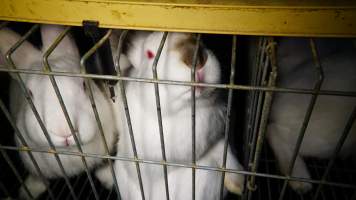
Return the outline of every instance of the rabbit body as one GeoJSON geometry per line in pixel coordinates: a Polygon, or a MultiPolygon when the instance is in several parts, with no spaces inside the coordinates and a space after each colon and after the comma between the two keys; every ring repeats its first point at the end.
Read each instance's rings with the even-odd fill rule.
{"type": "MultiPolygon", "coordinates": [[[[293,177],[310,178],[310,175],[304,162],[302,157],[329,158],[332,154],[350,116],[351,112],[356,104],[356,97],[351,97],[319,95],[317,99],[308,125],[305,134],[292,174],[293,177]]],[[[296,145],[299,132],[306,114],[307,108],[312,97],[305,94],[275,93],[267,131],[268,140],[278,160],[282,173],[286,174],[296,145]]],[[[281,41],[279,50],[280,54],[278,66],[279,66],[279,78],[278,87],[312,89],[318,79],[310,48],[306,40],[298,39],[287,39],[281,41]]],[[[356,67],[355,50],[351,48],[343,48],[343,51],[331,51],[332,47],[326,45],[323,41],[319,41],[320,53],[321,66],[324,72],[324,81],[320,90],[351,91],[356,91],[356,67]]],[[[350,131],[349,135],[340,153],[343,156],[347,156],[353,150],[352,146],[356,144],[356,125],[354,124],[350,131]]],[[[311,183],[290,181],[290,184],[293,189],[302,193],[309,191],[312,187],[311,183]]]]}
{"type": "MultiPolygon", "coordinates": [[[[159,84],[160,106],[162,117],[162,124],[167,162],[190,163],[192,159],[192,139],[191,102],[191,87],[174,85],[159,84]]],[[[158,161],[162,160],[162,154],[154,85],[149,83],[125,82],[125,87],[132,126],[138,157],[144,159],[158,161]]],[[[225,107],[219,99],[217,91],[209,88],[197,88],[196,95],[196,157],[198,161],[220,140],[224,126],[224,119],[225,107]]],[[[191,73],[191,60],[184,58],[189,53],[193,54],[194,44],[188,34],[174,33],[169,33],[157,65],[158,78],[162,80],[190,81],[191,73]]],[[[138,32],[133,38],[126,54],[133,66],[129,71],[128,76],[139,78],[153,78],[152,67],[153,61],[163,34],[159,32],[138,32]]],[[[141,195],[135,165],[131,162],[116,161],[115,165],[122,197],[124,199],[141,199],[141,195]]],[[[158,191],[164,189],[163,178],[163,166],[140,164],[144,190],[146,199],[165,199],[158,196],[166,190],[158,191]]],[[[196,78],[197,82],[218,83],[220,79],[220,66],[214,55],[209,50],[200,48],[196,78]]],[[[119,124],[121,136],[117,155],[134,158],[125,112],[121,111],[119,115],[119,124]]],[[[178,170],[173,167],[168,167],[168,175],[171,193],[178,194],[177,189],[184,183],[191,182],[191,170],[178,170]]],[[[215,175],[204,176],[204,172],[197,172],[198,182],[205,180],[213,180],[215,175]]],[[[202,162],[216,166],[208,155],[202,162]]],[[[198,199],[203,199],[201,190],[197,193],[198,199]]],[[[236,169],[241,167],[237,162],[231,167],[236,169]]],[[[181,196],[171,199],[186,199],[181,196]]],[[[235,159],[231,154],[229,159],[235,159]]]]}
{"type": "MultiPolygon", "coordinates": [[[[98,126],[91,105],[84,79],[75,77],[56,76],[55,79],[77,136],[84,153],[92,153],[106,155],[104,144],[101,138],[98,126]]],[[[79,152],[70,130],[52,85],[48,76],[29,74],[21,74],[21,76],[34,104],[57,151],[62,151],[79,152]]],[[[16,124],[27,143],[30,148],[46,150],[50,148],[49,144],[35,116],[20,87],[18,80],[14,77],[10,86],[10,111],[16,122],[16,124]]],[[[43,70],[42,58],[42,54],[51,44],[54,40],[65,28],[59,26],[43,25],[41,28],[42,39],[43,43],[42,52],[36,48],[26,41],[13,53],[12,58],[17,68],[35,70],[43,70]]],[[[89,79],[93,93],[100,119],[101,120],[109,150],[112,150],[117,138],[117,128],[115,123],[111,123],[115,120],[114,104],[110,100],[104,89],[89,79]]],[[[48,61],[53,71],[60,71],[76,73],[80,73],[80,58],[76,45],[68,34],[61,42],[49,57],[48,61]]],[[[33,155],[43,175],[47,178],[52,178],[63,177],[62,172],[53,154],[33,152],[33,155]]],[[[45,189],[33,164],[26,152],[22,152],[20,155],[26,167],[31,172],[25,183],[34,197],[39,196],[45,189]]],[[[73,176],[85,170],[84,165],[80,156],[58,154],[65,171],[68,176],[73,176]]],[[[19,39],[19,35],[9,30],[5,29],[0,31],[1,40],[0,45],[2,55],[19,39]]],[[[87,156],[86,160],[88,168],[90,169],[104,160],[87,156]]],[[[22,187],[20,193],[20,198],[28,198],[22,187]]],[[[15,140],[18,146],[23,145],[17,136],[15,140]]]]}

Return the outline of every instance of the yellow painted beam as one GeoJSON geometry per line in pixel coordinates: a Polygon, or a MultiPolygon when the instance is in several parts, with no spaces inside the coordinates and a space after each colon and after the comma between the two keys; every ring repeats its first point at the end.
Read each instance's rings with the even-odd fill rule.
{"type": "Polygon", "coordinates": [[[167,0],[152,0],[148,1],[138,0],[128,0],[124,1],[108,0],[0,0],[0,20],[19,21],[42,23],[62,24],[80,26],[83,20],[92,20],[99,21],[100,27],[151,30],[178,31],[191,32],[233,34],[256,35],[273,35],[341,37],[356,37],[356,1],[311,1],[283,0],[275,1],[259,1],[243,0],[185,0],[181,1],[167,0]]]}

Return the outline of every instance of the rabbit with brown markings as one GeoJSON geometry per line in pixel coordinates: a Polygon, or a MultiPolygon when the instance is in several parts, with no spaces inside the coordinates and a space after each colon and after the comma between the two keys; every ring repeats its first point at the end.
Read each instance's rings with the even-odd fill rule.
{"type": "MultiPolygon", "coordinates": [[[[182,86],[167,84],[159,84],[162,120],[166,157],[168,162],[190,163],[192,154],[191,86],[182,86]]],[[[162,154],[156,106],[156,100],[153,83],[125,82],[125,86],[133,132],[135,139],[138,157],[142,159],[154,160],[158,161],[162,160],[162,154]]],[[[197,87],[196,92],[196,157],[198,163],[214,166],[221,165],[220,159],[215,159],[214,146],[221,140],[225,119],[225,107],[219,96],[218,91],[212,88],[197,87]]],[[[157,67],[158,78],[162,80],[191,81],[191,72],[195,43],[195,39],[192,34],[174,33],[169,33],[161,54],[157,67]]],[[[161,32],[148,32],[140,31],[131,35],[126,54],[132,66],[128,71],[128,76],[139,78],[153,78],[152,65],[163,35],[161,32]]],[[[140,191],[135,164],[130,162],[116,161],[115,168],[122,198],[132,200],[141,199],[140,191]]],[[[220,65],[212,52],[200,44],[196,74],[196,81],[202,83],[220,83],[220,65]]],[[[163,199],[154,191],[159,190],[164,193],[163,174],[162,166],[158,166],[141,163],[140,167],[146,199],[163,199]]],[[[118,147],[117,156],[134,157],[125,113],[120,111],[119,125],[121,136],[118,147]]],[[[191,181],[185,170],[179,170],[168,167],[169,188],[173,196],[178,193],[182,183],[191,181]]],[[[225,181],[231,189],[238,193],[242,191],[244,177],[240,175],[227,175],[225,181]]],[[[198,172],[198,180],[205,180],[202,189],[209,184],[218,192],[219,180],[215,179],[215,175],[208,175],[198,172]]],[[[228,161],[228,167],[235,169],[243,169],[229,150],[228,161]]],[[[197,199],[205,199],[201,194],[203,190],[197,190],[197,199]]],[[[185,196],[178,196],[172,199],[185,199],[185,196]]],[[[119,109],[124,109],[122,104],[119,109]]]]}
{"type": "MultiPolygon", "coordinates": [[[[106,154],[104,146],[89,98],[88,94],[88,90],[83,78],[74,77],[56,76],[55,79],[77,136],[84,153],[106,154]]],[[[48,132],[49,136],[57,150],[62,151],[67,151],[78,152],[77,146],[49,78],[48,76],[31,74],[20,74],[44,125],[48,132]]],[[[16,122],[17,126],[24,137],[30,148],[49,150],[49,144],[34,114],[24,96],[20,88],[18,80],[14,77],[10,86],[10,111],[16,122]]],[[[61,26],[47,25],[41,25],[41,31],[42,41],[43,45],[41,51],[26,41],[12,54],[12,58],[17,68],[31,70],[43,70],[42,55],[65,28],[61,26]]],[[[118,130],[115,123],[114,106],[103,86],[95,83],[90,79],[94,97],[103,127],[106,140],[110,150],[112,150],[117,139],[118,130]]],[[[71,36],[66,35],[49,57],[49,63],[53,71],[58,71],[76,73],[80,73],[80,58],[78,50],[71,36]]],[[[43,174],[46,178],[55,178],[62,177],[63,175],[53,154],[33,152],[34,157],[38,164],[43,174]]],[[[39,176],[27,153],[20,153],[23,162],[30,173],[26,179],[25,183],[35,198],[45,191],[45,186],[39,178],[39,176]]],[[[58,154],[67,175],[72,176],[81,172],[85,169],[80,156],[66,155],[58,154]]],[[[9,29],[0,29],[0,50],[2,59],[9,48],[19,40],[20,36],[9,29]]],[[[102,162],[102,159],[87,157],[86,159],[89,169],[102,162]]],[[[22,187],[20,191],[20,198],[29,198],[22,187]]],[[[15,137],[18,146],[22,145],[19,139],[15,137]]]]}
{"type": "MultiPolygon", "coordinates": [[[[350,97],[323,95],[319,95],[317,99],[310,118],[301,147],[294,166],[291,176],[310,179],[310,175],[303,157],[329,158],[332,154],[350,116],[351,112],[356,104],[356,97],[350,97]]],[[[312,97],[306,94],[276,93],[271,111],[270,120],[267,130],[267,137],[277,159],[282,173],[287,174],[288,170],[296,144],[299,132],[306,114],[309,103],[312,97]]],[[[279,77],[278,86],[292,88],[313,89],[318,77],[313,60],[311,50],[307,39],[286,38],[279,41],[278,56],[279,77]]],[[[346,46],[341,44],[346,41],[337,40],[339,41],[318,39],[316,42],[320,56],[321,65],[324,72],[324,80],[320,90],[330,90],[356,92],[356,65],[355,50],[350,41],[346,46]]],[[[354,123],[340,154],[343,158],[353,152],[356,141],[356,124],[354,123]]],[[[304,193],[311,190],[313,184],[305,182],[290,181],[289,184],[297,192],[304,193]]]]}

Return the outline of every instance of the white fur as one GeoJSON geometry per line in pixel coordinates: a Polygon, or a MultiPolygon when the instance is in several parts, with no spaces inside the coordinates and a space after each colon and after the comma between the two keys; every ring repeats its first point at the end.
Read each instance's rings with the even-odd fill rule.
{"type": "MultiPolygon", "coordinates": [[[[160,84],[159,87],[164,138],[167,162],[191,163],[191,136],[191,86],[164,85],[160,84]]],[[[144,159],[160,161],[162,157],[154,89],[154,84],[131,82],[126,82],[125,86],[138,157],[144,159]]],[[[207,153],[221,137],[224,127],[224,120],[225,108],[223,102],[219,101],[217,91],[206,88],[202,90],[197,89],[196,94],[196,155],[198,160],[207,153]]],[[[127,54],[129,59],[133,66],[130,70],[128,76],[143,78],[153,78],[152,69],[153,59],[148,59],[145,52],[149,50],[156,54],[163,34],[159,32],[138,32],[131,41],[131,45],[127,54]]],[[[176,43],[187,36],[180,33],[169,33],[168,37],[162,52],[157,68],[159,79],[182,81],[190,81],[190,68],[182,62],[180,52],[174,49],[176,43]]],[[[132,200],[141,199],[135,164],[116,160],[115,164],[122,198],[132,200]]],[[[163,188],[161,184],[155,188],[153,183],[163,178],[163,166],[157,166],[141,164],[141,171],[143,179],[146,199],[161,199],[154,190],[163,188]]],[[[118,147],[118,156],[134,157],[125,113],[121,110],[119,122],[120,132],[122,133],[118,147]]],[[[201,70],[204,75],[204,82],[211,83],[220,83],[220,66],[213,53],[204,48],[208,56],[205,65],[201,70]]],[[[191,181],[189,175],[183,170],[179,171],[169,166],[170,189],[172,194],[177,195],[182,183],[191,181]]],[[[219,181],[219,179],[214,179],[215,175],[204,175],[198,172],[198,181],[204,180],[219,181]]],[[[206,156],[202,163],[214,165],[210,156],[206,156]]],[[[231,167],[235,169],[243,169],[236,161],[231,167]]],[[[243,176],[237,175],[238,183],[243,180],[243,176]]],[[[198,199],[202,198],[201,194],[197,194],[198,199]]],[[[217,185],[211,182],[211,188],[217,185]]],[[[202,188],[208,185],[202,183],[202,188]]],[[[204,191],[198,189],[199,193],[204,191]]],[[[231,154],[230,159],[234,160],[231,154]]]]}
{"type": "MultiPolygon", "coordinates": [[[[59,89],[73,125],[81,144],[82,149],[86,153],[106,154],[103,142],[96,122],[87,91],[83,86],[84,79],[75,77],[55,77],[59,89]]],[[[58,150],[78,152],[75,142],[65,118],[54,90],[48,76],[25,74],[21,75],[27,88],[33,95],[32,99],[37,110],[49,134],[52,141],[58,150]],[[68,136],[68,140],[69,146],[66,146],[64,136],[68,136]]],[[[35,148],[49,149],[49,145],[40,126],[34,115],[19,86],[18,80],[14,79],[11,83],[10,90],[10,102],[11,112],[16,121],[17,126],[30,147],[35,148]]],[[[17,67],[24,69],[38,70],[43,68],[42,59],[42,55],[52,43],[55,39],[64,29],[60,26],[43,25],[41,28],[43,47],[41,51],[37,49],[26,41],[13,55],[12,57],[17,67]]],[[[49,57],[49,63],[53,71],[61,71],[77,73],[80,71],[80,57],[76,46],[72,38],[68,34],[49,57]]],[[[107,96],[106,91],[101,91],[97,85],[92,81],[90,81],[99,114],[103,127],[109,149],[113,148],[117,130],[115,123],[113,123],[115,116],[113,110],[114,105],[107,96]]],[[[54,155],[50,154],[32,152],[44,176],[48,178],[63,177],[62,173],[55,159],[54,155]]],[[[68,176],[77,174],[85,170],[80,156],[59,155],[61,161],[68,176]]],[[[10,30],[4,29],[0,31],[0,50],[2,55],[18,40],[20,36],[10,30]]],[[[27,153],[20,153],[21,157],[26,167],[31,172],[28,178],[33,181],[26,181],[26,185],[44,184],[39,179],[36,171],[27,153]]],[[[86,160],[90,169],[103,160],[101,159],[87,157],[86,160]]],[[[31,190],[34,196],[38,196],[42,191],[31,190]]],[[[21,145],[20,140],[15,136],[17,144],[21,145]]],[[[20,193],[24,199],[23,192],[20,193]]]]}
{"type": "MultiPolygon", "coordinates": [[[[339,139],[353,108],[356,104],[356,98],[336,96],[326,96],[320,95],[317,100],[298,156],[291,176],[305,178],[311,178],[302,157],[308,157],[327,158],[331,156],[339,139]]],[[[308,105],[311,99],[311,95],[297,94],[275,93],[274,100],[267,132],[268,140],[273,149],[279,163],[282,173],[286,173],[288,169],[289,165],[308,105]]],[[[280,54],[279,61],[279,79],[278,86],[283,87],[312,89],[318,77],[317,77],[313,61],[311,55],[311,51],[307,40],[297,39],[281,40],[279,50],[280,54]]],[[[327,44],[323,43],[317,46],[322,47],[320,51],[321,64],[325,75],[325,79],[321,90],[355,91],[356,79],[356,66],[355,51],[332,51],[328,49],[324,49],[327,44]]],[[[356,141],[356,127],[354,124],[340,154],[345,156],[349,153],[356,141]]],[[[311,183],[301,182],[289,182],[293,189],[302,193],[309,191],[312,187],[311,183]]]]}

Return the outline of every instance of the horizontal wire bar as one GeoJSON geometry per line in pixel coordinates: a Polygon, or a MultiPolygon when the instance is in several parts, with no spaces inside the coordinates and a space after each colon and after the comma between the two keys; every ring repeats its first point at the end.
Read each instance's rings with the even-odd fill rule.
{"type": "Polygon", "coordinates": [[[6,66],[0,65],[0,72],[14,72],[27,74],[48,75],[62,76],[77,77],[97,79],[116,80],[130,81],[150,83],[168,84],[172,85],[193,86],[205,87],[223,89],[248,90],[262,91],[271,92],[296,93],[303,94],[331,95],[335,96],[339,96],[356,97],[356,92],[352,91],[345,91],[325,90],[321,90],[318,92],[316,92],[312,89],[308,89],[286,88],[280,87],[258,86],[252,86],[233,84],[235,85],[223,84],[197,83],[186,81],[162,80],[146,79],[144,78],[122,77],[107,75],[85,74],[81,73],[61,72],[47,72],[36,70],[14,69],[9,69],[3,68],[6,66]]]}
{"type": "Polygon", "coordinates": [[[119,156],[102,155],[90,153],[84,153],[56,150],[58,151],[40,149],[27,147],[22,147],[8,146],[0,145],[0,149],[12,150],[17,151],[29,151],[41,153],[47,153],[51,154],[81,156],[97,158],[117,160],[129,162],[137,162],[156,165],[164,165],[176,167],[193,168],[211,171],[240,174],[244,175],[255,176],[285,180],[294,181],[307,182],[317,184],[321,184],[340,187],[354,189],[356,189],[356,185],[342,183],[334,182],[322,182],[318,180],[309,179],[296,177],[287,177],[279,175],[268,174],[264,173],[252,172],[241,170],[237,170],[231,169],[206,166],[198,165],[194,166],[190,164],[185,164],[169,162],[149,160],[138,159],[119,156]]]}

